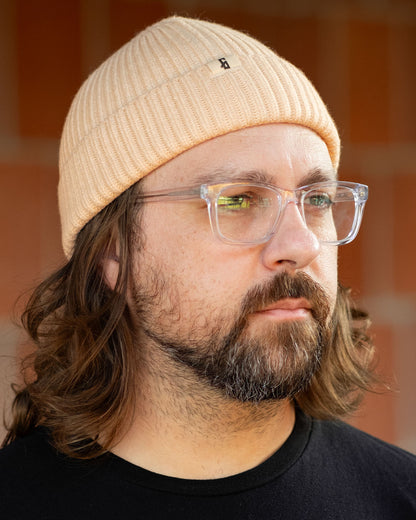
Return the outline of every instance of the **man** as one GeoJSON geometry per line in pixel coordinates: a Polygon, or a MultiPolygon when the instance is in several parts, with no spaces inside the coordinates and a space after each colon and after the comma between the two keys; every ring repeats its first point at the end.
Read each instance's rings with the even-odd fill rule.
{"type": "Polygon", "coordinates": [[[416,458],[337,421],[355,408],[363,392],[372,381],[371,367],[373,348],[366,334],[366,316],[351,308],[347,291],[337,283],[337,246],[354,240],[367,196],[367,186],[337,180],[340,145],[335,125],[314,88],[299,70],[247,35],[204,21],[173,17],[149,27],[124,46],[87,79],[75,99],[66,122],[61,144],[59,198],[66,265],[37,288],[24,314],[24,324],[38,347],[33,365],[34,375],[16,395],[13,420],[0,459],[2,469],[0,514],[2,518],[248,518],[318,518],[379,519],[416,518],[416,458]]]}

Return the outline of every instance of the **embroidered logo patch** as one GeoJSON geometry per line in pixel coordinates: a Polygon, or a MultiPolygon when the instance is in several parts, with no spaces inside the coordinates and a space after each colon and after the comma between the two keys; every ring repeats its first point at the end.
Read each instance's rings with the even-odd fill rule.
{"type": "Polygon", "coordinates": [[[212,61],[207,64],[211,72],[211,76],[216,76],[237,68],[241,66],[240,60],[239,60],[238,56],[234,55],[230,55],[228,56],[222,56],[212,61]]]}

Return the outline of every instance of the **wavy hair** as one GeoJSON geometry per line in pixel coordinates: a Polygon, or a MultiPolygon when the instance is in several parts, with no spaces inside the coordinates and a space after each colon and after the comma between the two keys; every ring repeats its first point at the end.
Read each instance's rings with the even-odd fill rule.
{"type": "MultiPolygon", "coordinates": [[[[67,455],[78,458],[93,458],[110,449],[132,417],[137,373],[137,355],[134,343],[134,328],[126,300],[131,272],[130,260],[133,247],[137,247],[140,221],[138,195],[140,184],[136,184],[117,198],[88,223],[78,234],[72,257],[61,269],[54,273],[35,289],[22,316],[22,323],[36,347],[34,354],[25,360],[24,364],[34,376],[17,389],[12,408],[12,418],[3,446],[28,433],[41,424],[50,430],[56,448],[67,455]],[[119,246],[119,274],[114,291],[107,286],[102,275],[102,258],[111,253],[117,239],[119,246]]],[[[332,340],[322,359],[320,368],[307,388],[296,396],[297,403],[304,412],[314,417],[324,419],[338,418],[352,413],[358,406],[365,392],[376,381],[373,371],[374,348],[368,335],[369,320],[366,314],[354,308],[350,296],[350,291],[340,286],[333,318],[332,340]]]]}

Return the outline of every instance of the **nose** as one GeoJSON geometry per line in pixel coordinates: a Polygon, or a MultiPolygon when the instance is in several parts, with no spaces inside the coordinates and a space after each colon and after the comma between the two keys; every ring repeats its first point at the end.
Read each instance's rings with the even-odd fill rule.
{"type": "Polygon", "coordinates": [[[291,201],[284,208],[275,233],[265,245],[262,252],[263,260],[264,265],[269,269],[275,270],[283,266],[288,269],[293,270],[302,269],[308,265],[319,255],[321,247],[317,238],[313,232],[308,229],[304,221],[299,208],[295,201],[291,201]]]}

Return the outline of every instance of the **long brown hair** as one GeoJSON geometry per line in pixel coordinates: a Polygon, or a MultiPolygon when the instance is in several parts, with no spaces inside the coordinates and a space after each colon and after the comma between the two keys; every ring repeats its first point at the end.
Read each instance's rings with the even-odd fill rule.
{"type": "MultiPolygon", "coordinates": [[[[66,265],[46,279],[34,292],[22,317],[23,324],[37,348],[29,363],[36,376],[17,391],[13,404],[13,418],[3,445],[29,433],[35,426],[42,425],[50,429],[56,448],[72,457],[85,458],[96,457],[111,448],[133,412],[136,377],[137,356],[133,339],[133,324],[129,314],[126,298],[130,275],[130,260],[133,247],[137,247],[138,225],[138,184],[127,190],[90,221],[78,235],[72,256],[66,265]],[[119,244],[119,276],[114,290],[110,290],[103,279],[101,265],[103,257],[110,254],[117,239],[119,244]]],[[[331,344],[325,352],[319,369],[308,388],[296,397],[297,404],[307,413],[316,418],[336,418],[354,412],[364,393],[374,381],[372,368],[374,349],[367,334],[368,318],[366,314],[353,308],[348,290],[340,286],[333,321],[333,335],[331,344]]]]}
{"type": "Polygon", "coordinates": [[[36,375],[16,392],[12,407],[12,421],[3,445],[7,445],[16,438],[27,434],[36,426],[41,424],[50,429],[56,445],[61,451],[76,457],[89,457],[98,455],[111,445],[132,412],[135,380],[134,363],[135,352],[132,335],[132,326],[126,302],[132,247],[136,245],[138,204],[138,184],[127,190],[104,209],[79,232],[71,259],[36,288],[29,301],[22,317],[22,324],[37,347],[34,354],[24,361],[24,366],[31,368],[25,371],[36,375]],[[119,249],[119,274],[114,290],[109,289],[102,276],[102,260],[111,253],[117,240],[119,249]],[[96,442],[99,434],[101,446],[96,442]]]}

